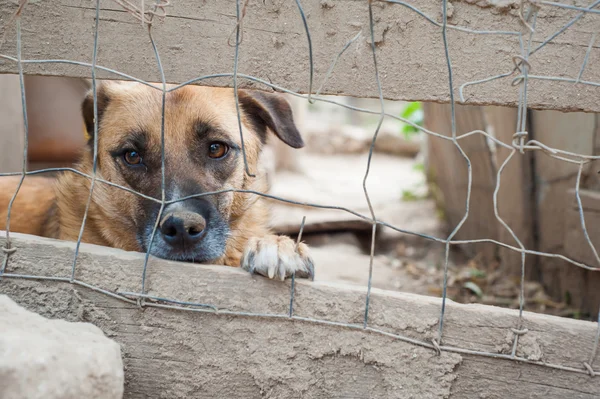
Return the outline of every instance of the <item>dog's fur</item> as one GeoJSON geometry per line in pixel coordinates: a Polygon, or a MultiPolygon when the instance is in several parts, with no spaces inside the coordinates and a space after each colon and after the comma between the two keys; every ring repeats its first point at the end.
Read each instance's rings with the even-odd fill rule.
{"type": "MultiPolygon", "coordinates": [[[[304,144],[293,120],[292,111],[286,100],[276,94],[242,90],[238,91],[245,150],[250,177],[245,170],[233,89],[186,86],[165,94],[163,127],[162,91],[137,83],[104,82],[97,87],[97,110],[90,92],[81,107],[90,139],[75,169],[89,176],[93,175],[94,123],[97,114],[97,180],[94,187],[83,237],[84,242],[114,247],[130,251],[147,251],[161,208],[160,203],[105,183],[123,186],[158,200],[162,199],[161,146],[161,132],[164,128],[165,200],[170,201],[199,194],[230,190],[266,191],[266,178],[259,157],[268,133],[272,133],[289,146],[300,149],[304,144]],[[215,142],[225,144],[230,150],[221,160],[208,157],[209,147],[215,142]],[[131,165],[126,160],[132,150],[141,155],[141,164],[131,165]]],[[[295,272],[299,277],[313,277],[313,267],[307,247],[303,244],[297,245],[288,237],[272,235],[268,228],[268,212],[259,195],[246,192],[228,191],[166,204],[163,209],[150,251],[155,256],[169,259],[243,267],[266,276],[284,278],[295,272]],[[188,225],[199,226],[203,238],[189,246],[169,244],[169,232],[163,227],[174,220],[181,222],[189,233],[188,225]]],[[[66,240],[77,240],[92,182],[89,178],[70,172],[63,172],[57,180],[27,176],[12,209],[10,230],[66,240]]],[[[5,219],[8,203],[20,178],[0,178],[0,218],[5,219]]]]}

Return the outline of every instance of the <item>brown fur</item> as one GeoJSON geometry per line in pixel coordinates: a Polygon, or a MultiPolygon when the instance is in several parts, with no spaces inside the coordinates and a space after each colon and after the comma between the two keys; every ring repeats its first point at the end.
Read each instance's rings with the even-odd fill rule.
{"type": "MultiPolygon", "coordinates": [[[[160,152],[161,144],[162,92],[137,83],[112,83],[102,84],[97,90],[98,150],[97,178],[83,236],[84,242],[136,251],[143,250],[134,232],[139,230],[148,202],[133,193],[108,185],[104,181],[134,189],[154,198],[161,200],[160,152]],[[153,157],[153,168],[147,167],[145,173],[124,168],[111,152],[121,148],[131,132],[143,132],[146,147],[153,157]]],[[[294,147],[301,147],[303,143],[294,125],[289,104],[272,93],[239,91],[246,157],[249,169],[256,177],[246,175],[241,150],[236,158],[202,167],[198,163],[205,145],[198,141],[196,125],[200,122],[210,127],[205,134],[217,140],[224,139],[241,148],[235,100],[231,89],[185,86],[166,95],[164,127],[166,177],[169,184],[189,181],[208,192],[230,189],[238,189],[265,192],[267,183],[260,157],[266,132],[274,133],[283,141],[294,147]],[[198,155],[190,149],[198,145],[198,155]]],[[[64,171],[56,181],[32,176],[26,177],[13,208],[10,227],[12,231],[68,240],[77,240],[92,182],[87,177],[64,171]]],[[[290,262],[286,257],[300,255],[296,262],[311,266],[307,274],[312,276],[312,265],[306,247],[296,248],[296,254],[290,253],[290,239],[286,237],[274,238],[268,227],[268,212],[260,196],[248,193],[229,192],[214,195],[219,214],[226,219],[229,231],[223,254],[210,263],[239,267],[246,256],[246,268],[273,277],[273,272],[284,277],[306,268],[301,265],[291,267],[252,264],[253,259],[264,260],[266,255],[261,257],[261,243],[278,247],[279,263],[290,262]],[[252,249],[247,245],[252,238],[252,249]]],[[[5,219],[8,203],[20,177],[0,179],[0,220],[5,219]]],[[[75,168],[82,173],[93,176],[93,138],[75,168]]],[[[94,135],[94,111],[92,97],[88,96],[82,107],[88,133],[94,135]]],[[[197,193],[185,192],[183,196],[197,193]]]]}
{"type": "MultiPolygon", "coordinates": [[[[11,214],[10,231],[41,236],[52,236],[51,227],[48,222],[54,212],[55,204],[54,180],[50,178],[36,177],[26,177],[15,200],[11,214]]],[[[4,231],[7,216],[7,212],[9,204],[21,180],[21,176],[11,176],[9,177],[0,177],[0,225],[4,231]]]]}

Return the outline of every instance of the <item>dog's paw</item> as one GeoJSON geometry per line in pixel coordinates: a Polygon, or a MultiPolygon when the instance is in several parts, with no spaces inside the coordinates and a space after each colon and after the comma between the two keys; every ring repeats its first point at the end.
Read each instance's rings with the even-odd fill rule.
{"type": "Polygon", "coordinates": [[[244,270],[271,278],[279,278],[283,281],[286,277],[290,277],[295,272],[296,277],[307,278],[314,279],[314,265],[307,246],[301,242],[296,248],[296,244],[291,238],[284,236],[270,235],[258,238],[251,238],[248,242],[241,260],[241,265],[244,270]]]}

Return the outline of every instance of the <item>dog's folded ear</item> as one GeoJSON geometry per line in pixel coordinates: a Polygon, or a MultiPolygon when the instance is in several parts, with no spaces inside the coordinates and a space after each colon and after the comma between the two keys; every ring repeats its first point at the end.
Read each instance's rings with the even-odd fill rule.
{"type": "MultiPolygon", "coordinates": [[[[82,113],[86,130],[86,136],[90,142],[93,140],[95,131],[94,110],[94,99],[93,92],[90,88],[82,104],[82,113]]],[[[96,93],[98,125],[99,126],[104,112],[110,100],[108,89],[108,84],[104,83],[98,83],[96,87],[96,93]]]]}
{"type": "Polygon", "coordinates": [[[294,148],[302,148],[304,144],[303,140],[294,122],[292,110],[288,101],[278,94],[264,92],[256,90],[238,90],[238,94],[239,104],[251,121],[258,134],[261,134],[263,141],[266,137],[267,128],[271,130],[275,135],[285,143],[294,148]]]}

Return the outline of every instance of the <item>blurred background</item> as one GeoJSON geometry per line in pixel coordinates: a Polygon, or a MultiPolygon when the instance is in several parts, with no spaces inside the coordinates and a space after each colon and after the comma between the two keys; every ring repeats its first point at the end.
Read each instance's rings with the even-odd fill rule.
{"type": "MultiPolygon", "coordinates": [[[[464,217],[468,184],[467,162],[452,141],[426,135],[412,125],[386,117],[379,131],[366,184],[376,218],[405,232],[378,226],[374,249],[373,287],[441,297],[446,245],[422,236],[446,239],[464,217]]],[[[499,178],[498,212],[527,249],[561,255],[595,266],[597,261],[583,234],[575,194],[578,166],[550,158],[540,151],[516,153],[505,167],[501,168],[511,151],[476,133],[459,141],[471,163],[472,179],[469,215],[453,240],[489,239],[520,247],[507,229],[495,218],[493,198],[499,178]]],[[[356,111],[326,102],[309,103],[304,99],[287,96],[293,107],[296,121],[307,145],[303,150],[293,150],[275,140],[269,144],[267,157],[270,162],[270,194],[305,203],[343,207],[370,217],[362,183],[367,169],[369,150],[380,116],[356,111]]],[[[279,233],[297,236],[303,216],[307,217],[302,239],[313,247],[317,280],[367,285],[371,246],[371,224],[345,211],[291,205],[270,199],[273,228],[279,233]]],[[[68,78],[25,76],[25,87],[29,127],[28,170],[72,166],[85,142],[80,105],[90,84],[86,81],[68,78]]],[[[490,243],[452,245],[448,265],[448,296],[458,302],[474,302],[516,308],[520,299],[521,253],[490,243]]],[[[527,255],[524,263],[526,309],[570,317],[596,319],[600,297],[598,273],[584,270],[555,257],[527,255]]],[[[529,110],[528,136],[549,146],[590,155],[600,153],[598,115],[529,110]]],[[[21,171],[24,128],[18,76],[0,75],[0,173],[21,171]]],[[[509,107],[456,106],[457,134],[483,130],[504,143],[512,143],[518,110],[509,107]]],[[[384,101],[384,111],[445,136],[451,137],[450,109],[448,105],[384,101]]],[[[581,194],[587,228],[594,245],[600,245],[600,181],[595,163],[586,164],[582,175],[581,194]]],[[[326,98],[348,106],[380,111],[380,100],[342,97],[326,98]]]]}

